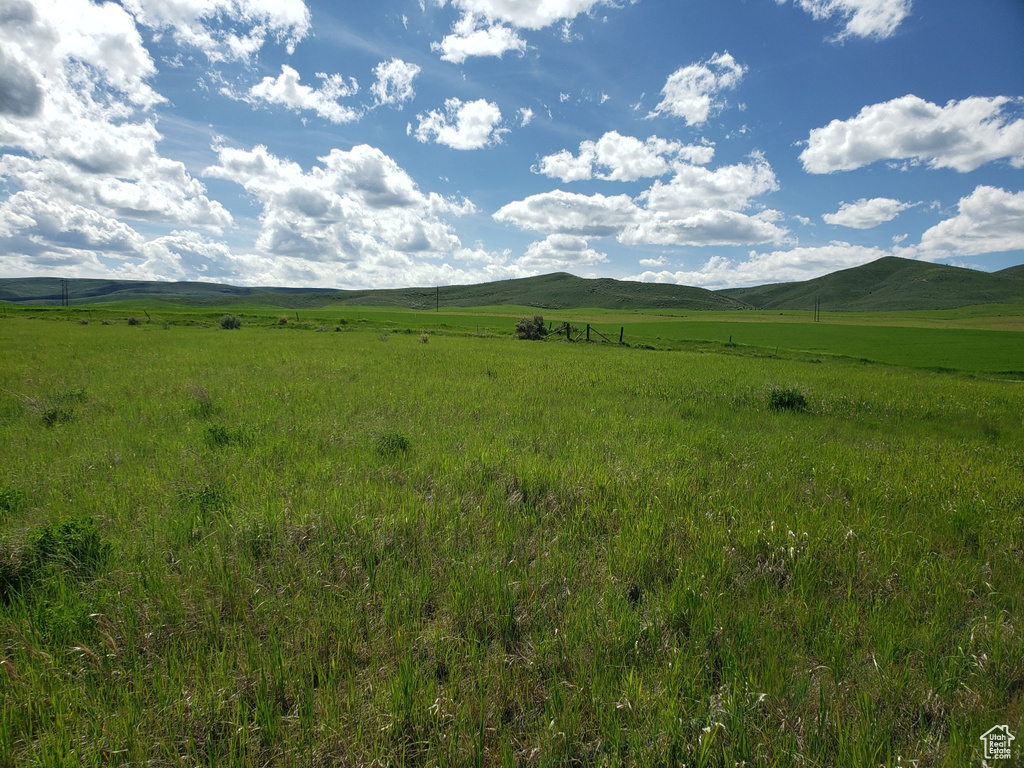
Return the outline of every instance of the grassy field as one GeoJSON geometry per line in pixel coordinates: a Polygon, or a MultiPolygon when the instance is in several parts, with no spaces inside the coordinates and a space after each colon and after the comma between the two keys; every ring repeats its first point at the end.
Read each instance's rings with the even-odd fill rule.
{"type": "Polygon", "coordinates": [[[277,310],[244,316],[241,330],[220,330],[216,315],[149,307],[154,322],[128,327],[121,308],[83,313],[20,311],[0,317],[0,766],[424,765],[981,766],[979,735],[1000,723],[1024,739],[1024,395],[1020,384],[975,373],[1021,370],[1019,336],[1011,332],[888,326],[862,356],[836,324],[701,319],[713,344],[688,344],[687,319],[644,318],[650,345],[674,349],[516,341],[507,337],[516,316],[371,314],[350,308],[280,323],[277,310]],[[948,365],[976,375],[860,362],[890,356],[892,345],[980,332],[997,336],[980,368],[965,349],[948,365]],[[783,328],[822,335],[826,355],[766,351],[783,328]]]}
{"type": "MultiPolygon", "coordinates": [[[[583,331],[588,323],[615,343],[622,329],[626,344],[674,350],[705,348],[710,344],[718,350],[777,354],[781,351],[802,352],[812,356],[842,356],[857,360],[930,369],[965,371],[1024,379],[1024,306],[988,305],[960,310],[878,313],[827,313],[821,322],[814,322],[812,313],[767,311],[710,312],[678,310],[646,310],[627,312],[598,309],[554,310],[543,315],[554,328],[566,321],[583,331]]],[[[234,305],[208,310],[157,302],[121,302],[84,308],[11,308],[11,316],[123,323],[135,315],[147,326],[163,324],[216,326],[225,311],[235,312],[245,324],[289,331],[299,330],[370,329],[415,333],[430,329],[450,334],[509,335],[520,317],[533,315],[539,310],[521,306],[498,306],[428,312],[384,307],[328,307],[315,310],[282,310],[278,307],[234,305]]]]}

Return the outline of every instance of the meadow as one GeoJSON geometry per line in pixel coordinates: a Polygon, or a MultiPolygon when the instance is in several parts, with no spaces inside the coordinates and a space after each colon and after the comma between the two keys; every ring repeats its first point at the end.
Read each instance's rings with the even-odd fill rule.
{"type": "MultiPolygon", "coordinates": [[[[630,346],[511,340],[515,314],[370,312],[348,307],[311,316],[247,307],[240,330],[220,329],[218,313],[149,306],[138,325],[126,325],[127,310],[21,310],[0,316],[0,765],[687,766],[980,766],[981,734],[1000,723],[1024,739],[1024,399],[1020,334],[1011,331],[894,321],[875,336],[844,334],[839,323],[647,317],[630,346]]],[[[625,322],[623,313],[582,317],[606,332],[625,322]]]]}

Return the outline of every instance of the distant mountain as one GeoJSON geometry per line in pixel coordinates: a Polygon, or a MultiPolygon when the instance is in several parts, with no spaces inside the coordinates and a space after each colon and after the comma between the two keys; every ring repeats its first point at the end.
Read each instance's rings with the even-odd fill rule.
{"type": "MultiPolygon", "coordinates": [[[[745,309],[745,305],[732,298],[706,289],[676,285],[629,282],[610,279],[583,279],[564,272],[541,276],[464,286],[368,290],[335,290],[280,288],[253,288],[193,282],[178,283],[79,279],[68,279],[69,298],[72,305],[119,301],[164,301],[195,306],[211,306],[240,303],[288,308],[315,308],[330,305],[363,305],[392,306],[416,309],[432,309],[437,305],[461,307],[500,305],[517,305],[548,309],[569,309],[583,307],[622,309],[678,308],[698,310],[745,309]]],[[[0,301],[28,304],[59,304],[61,297],[61,281],[56,278],[0,279],[0,301]]]]}
{"type": "MultiPolygon", "coordinates": [[[[370,305],[432,310],[439,300],[444,307],[514,305],[547,309],[572,309],[576,308],[725,310],[748,309],[811,310],[817,298],[823,311],[882,311],[944,309],[987,303],[1024,303],[1024,264],[992,273],[886,256],[872,263],[806,281],[711,291],[696,287],[600,279],[584,279],[565,273],[463,286],[368,290],[339,290],[306,288],[244,287],[198,282],[158,282],[75,279],[67,280],[72,305],[119,301],[145,302],[162,301],[201,307],[229,304],[247,304],[306,310],[331,305],[370,305]]],[[[61,296],[61,281],[56,278],[0,278],[0,301],[25,304],[59,304],[61,296]]]]}
{"type": "Polygon", "coordinates": [[[986,303],[1024,303],[1024,265],[993,273],[893,257],[886,257],[865,265],[833,273],[807,281],[721,290],[720,294],[729,296],[756,309],[813,309],[816,298],[820,299],[821,309],[829,311],[886,311],[947,309],[986,303]]]}

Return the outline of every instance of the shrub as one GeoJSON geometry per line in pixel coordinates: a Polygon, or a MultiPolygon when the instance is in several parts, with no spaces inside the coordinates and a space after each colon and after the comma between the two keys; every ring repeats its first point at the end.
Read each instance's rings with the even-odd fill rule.
{"type": "Polygon", "coordinates": [[[806,411],[808,407],[808,402],[806,396],[795,387],[785,388],[773,387],[769,393],[769,407],[774,410],[806,411]]]}
{"type": "Polygon", "coordinates": [[[223,329],[239,329],[241,326],[241,321],[237,316],[225,314],[220,321],[220,327],[223,329]]]}
{"type": "Polygon", "coordinates": [[[278,319],[279,326],[280,325],[285,325],[288,323],[288,319],[286,315],[280,315],[278,319]]]}
{"type": "Polygon", "coordinates": [[[429,342],[429,336],[427,332],[423,332],[420,337],[419,342],[425,344],[429,342]]]}
{"type": "Polygon", "coordinates": [[[409,451],[411,444],[409,438],[403,434],[395,432],[389,432],[378,437],[376,441],[376,452],[383,458],[394,458],[409,451]]]}
{"type": "Polygon", "coordinates": [[[546,329],[543,317],[536,314],[533,318],[521,318],[517,323],[515,327],[514,336],[521,339],[534,340],[542,339],[546,334],[546,329]]]}
{"type": "Polygon", "coordinates": [[[129,317],[127,321],[128,325],[133,326],[141,325],[142,322],[140,318],[132,316],[133,317],[129,317]]]}

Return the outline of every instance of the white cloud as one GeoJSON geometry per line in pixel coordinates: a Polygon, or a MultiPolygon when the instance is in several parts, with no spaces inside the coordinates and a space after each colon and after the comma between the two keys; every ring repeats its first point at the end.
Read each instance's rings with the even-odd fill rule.
{"type": "Polygon", "coordinates": [[[800,156],[804,169],[811,173],[828,173],[840,170],[852,170],[883,159],[912,160],[926,163],[933,168],[951,168],[961,172],[971,171],[988,162],[1007,158],[1014,167],[1024,168],[1024,118],[1010,116],[1010,107],[1020,108],[1023,100],[1004,97],[973,97],[939,106],[911,94],[890,101],[864,107],[857,116],[846,121],[834,120],[827,126],[811,130],[806,147],[800,156]]]}
{"type": "Polygon", "coordinates": [[[739,245],[769,242],[780,242],[787,232],[775,224],[778,214],[774,211],[767,211],[754,215],[749,215],[736,211],[710,208],[674,217],[650,215],[640,218],[636,224],[625,229],[617,238],[624,244],[690,245],[697,246],[720,245],[739,245]]]}
{"type": "Polygon", "coordinates": [[[725,166],[712,170],[699,166],[678,164],[675,168],[676,173],[667,183],[657,180],[648,191],[644,192],[640,197],[651,211],[666,216],[685,216],[701,210],[718,209],[737,211],[747,209],[751,204],[752,198],[778,190],[779,186],[772,168],[761,154],[753,154],[751,162],[725,166]]]}
{"type": "Polygon", "coordinates": [[[525,127],[531,123],[534,117],[534,111],[530,108],[520,108],[517,113],[520,120],[520,127],[525,127]]]}
{"type": "MultiPolygon", "coordinates": [[[[461,11],[462,15],[453,26],[453,34],[445,36],[441,42],[430,44],[433,51],[442,53],[442,60],[461,63],[471,56],[500,56],[509,51],[523,53],[526,49],[526,42],[517,34],[519,29],[537,30],[562,22],[562,39],[568,41],[579,37],[571,34],[568,22],[600,5],[615,5],[614,0],[451,0],[452,5],[461,11]]],[[[447,0],[440,0],[439,4],[443,6],[447,0]]]]}
{"type": "Polygon", "coordinates": [[[429,141],[461,150],[479,149],[501,141],[501,134],[509,130],[498,127],[502,118],[498,106],[483,99],[465,103],[456,98],[450,98],[445,101],[445,113],[433,109],[425,115],[416,115],[419,122],[414,135],[417,140],[425,143],[429,141]]]}
{"type": "Polygon", "coordinates": [[[436,42],[431,43],[431,50],[440,53],[442,60],[458,64],[473,56],[486,56],[501,57],[507,52],[512,51],[522,53],[526,50],[526,42],[510,27],[500,24],[487,24],[480,16],[466,15],[453,27],[453,34],[445,36],[440,43],[436,42]]]}
{"type": "MultiPolygon", "coordinates": [[[[625,195],[614,196],[573,194],[560,190],[539,194],[505,205],[493,215],[496,220],[515,224],[521,228],[548,233],[573,234],[588,237],[615,236],[623,244],[693,245],[732,245],[782,241],[788,232],[777,224],[780,214],[768,208],[751,215],[745,212],[753,206],[753,198],[778,189],[778,184],[772,169],[762,156],[754,154],[750,163],[733,165],[713,170],[681,163],[673,163],[674,176],[668,183],[657,181],[635,200],[625,195]]],[[[593,158],[584,158],[584,163],[567,153],[552,157],[547,170],[560,172],[564,178],[586,178],[593,158]]]]}
{"type": "Polygon", "coordinates": [[[671,170],[670,160],[674,159],[692,163],[707,164],[714,156],[714,147],[710,145],[686,145],[652,136],[643,141],[634,137],[624,136],[615,131],[606,132],[599,140],[581,142],[578,155],[574,156],[567,150],[543,157],[533,171],[566,182],[589,179],[595,176],[600,179],[624,181],[633,181],[643,178],[664,175],[671,170]],[[594,166],[608,168],[606,172],[594,172],[594,166]]]}
{"type": "MultiPolygon", "coordinates": [[[[795,0],[795,4],[819,20],[840,16],[847,21],[844,30],[836,39],[841,40],[851,36],[880,39],[890,37],[911,12],[912,0],[795,0]]],[[[781,5],[786,0],[777,0],[781,5]]]]}
{"type": "Polygon", "coordinates": [[[932,259],[947,256],[972,256],[1011,251],[1024,250],[1024,192],[1012,192],[989,186],[978,186],[972,193],[959,201],[957,215],[934,226],[923,233],[918,251],[922,257],[932,259]]]}
{"type": "Polygon", "coordinates": [[[11,237],[26,231],[31,232],[31,236],[52,246],[103,251],[111,255],[134,250],[142,243],[142,238],[133,229],[117,219],[100,214],[92,208],[44,199],[32,192],[19,192],[7,199],[0,208],[0,237],[11,237]]]}
{"type": "Polygon", "coordinates": [[[696,63],[679,69],[669,76],[662,90],[663,99],[648,116],[653,117],[666,112],[682,119],[690,126],[704,124],[712,111],[722,108],[723,103],[714,99],[723,90],[736,88],[746,70],[726,51],[711,57],[708,61],[696,63]]]}
{"type": "Polygon", "coordinates": [[[303,0],[124,0],[124,5],[139,23],[157,30],[170,30],[178,44],[199,48],[212,62],[250,59],[264,44],[269,35],[284,43],[289,54],[294,52],[295,45],[307,35],[310,29],[310,13],[303,0]]]}
{"type": "Polygon", "coordinates": [[[327,262],[364,263],[377,266],[411,264],[411,254],[439,256],[455,254],[462,246],[442,215],[459,215],[476,210],[468,201],[456,201],[422,193],[404,170],[377,148],[362,144],[347,152],[336,149],[320,159],[321,165],[306,172],[296,163],[279,159],[261,145],[251,150],[220,148],[218,165],[208,168],[206,174],[236,182],[263,205],[257,248],[267,254],[327,262]]]}
{"type": "Polygon", "coordinates": [[[866,199],[862,198],[853,203],[841,203],[840,208],[836,213],[823,214],[822,218],[826,223],[859,229],[869,229],[894,219],[903,211],[915,206],[915,203],[906,203],[890,198],[880,198],[866,199]]]}
{"type": "Polygon", "coordinates": [[[582,14],[588,13],[599,5],[615,5],[614,0],[451,0],[453,6],[460,9],[464,14],[470,14],[491,20],[503,22],[519,28],[538,30],[564,20],[571,20],[582,14]]]}
{"type": "Polygon", "coordinates": [[[666,257],[663,255],[655,259],[649,258],[639,260],[640,266],[651,267],[656,267],[665,266],[668,262],[666,257]]]}
{"type": "Polygon", "coordinates": [[[339,74],[316,73],[323,82],[320,88],[315,89],[300,83],[299,72],[287,65],[282,65],[281,74],[275,78],[266,76],[261,82],[250,89],[248,100],[253,102],[262,101],[273,104],[281,104],[294,111],[310,110],[333,123],[345,123],[359,120],[360,114],[358,110],[338,104],[338,99],[351,96],[358,92],[358,85],[355,79],[351,77],[347,83],[339,74]]]}
{"type": "Polygon", "coordinates": [[[203,184],[189,175],[182,163],[162,157],[156,148],[161,138],[150,109],[164,100],[148,83],[156,70],[128,12],[113,3],[98,5],[82,0],[66,0],[62,5],[41,2],[36,6],[14,0],[1,11],[0,46],[17,82],[6,87],[18,98],[0,123],[0,144],[19,150],[0,155],[0,181],[21,192],[0,204],[8,236],[32,240],[33,253],[66,246],[66,240],[92,242],[83,224],[84,209],[91,209],[95,221],[121,219],[167,222],[219,231],[233,222],[225,207],[210,199],[203,184]],[[71,218],[54,215],[52,205],[78,212],[71,218]],[[56,227],[67,226],[66,237],[56,227]]]}
{"type": "Polygon", "coordinates": [[[523,257],[516,262],[517,266],[526,271],[543,273],[577,268],[607,261],[607,255],[589,247],[587,239],[576,235],[560,234],[551,234],[541,241],[535,241],[529,245],[523,257]]]}
{"type": "Polygon", "coordinates": [[[808,280],[842,269],[859,266],[892,254],[887,251],[837,242],[826,246],[794,248],[790,250],[765,253],[751,252],[746,260],[740,261],[718,256],[711,257],[699,269],[674,271],[647,271],[624,279],[645,282],[667,283],[716,289],[808,280]]]}
{"type": "Polygon", "coordinates": [[[500,208],[493,216],[496,221],[514,224],[520,228],[551,234],[570,234],[585,237],[600,237],[614,235],[636,220],[638,210],[633,200],[626,195],[607,197],[601,194],[585,195],[554,190],[550,192],[530,196],[520,201],[514,201],[500,208]]]}
{"type": "Polygon", "coordinates": [[[415,94],[413,86],[413,81],[422,69],[416,64],[408,63],[396,57],[386,62],[381,62],[373,69],[376,79],[370,90],[374,95],[378,105],[386,104],[399,105],[414,98],[415,94]]]}

